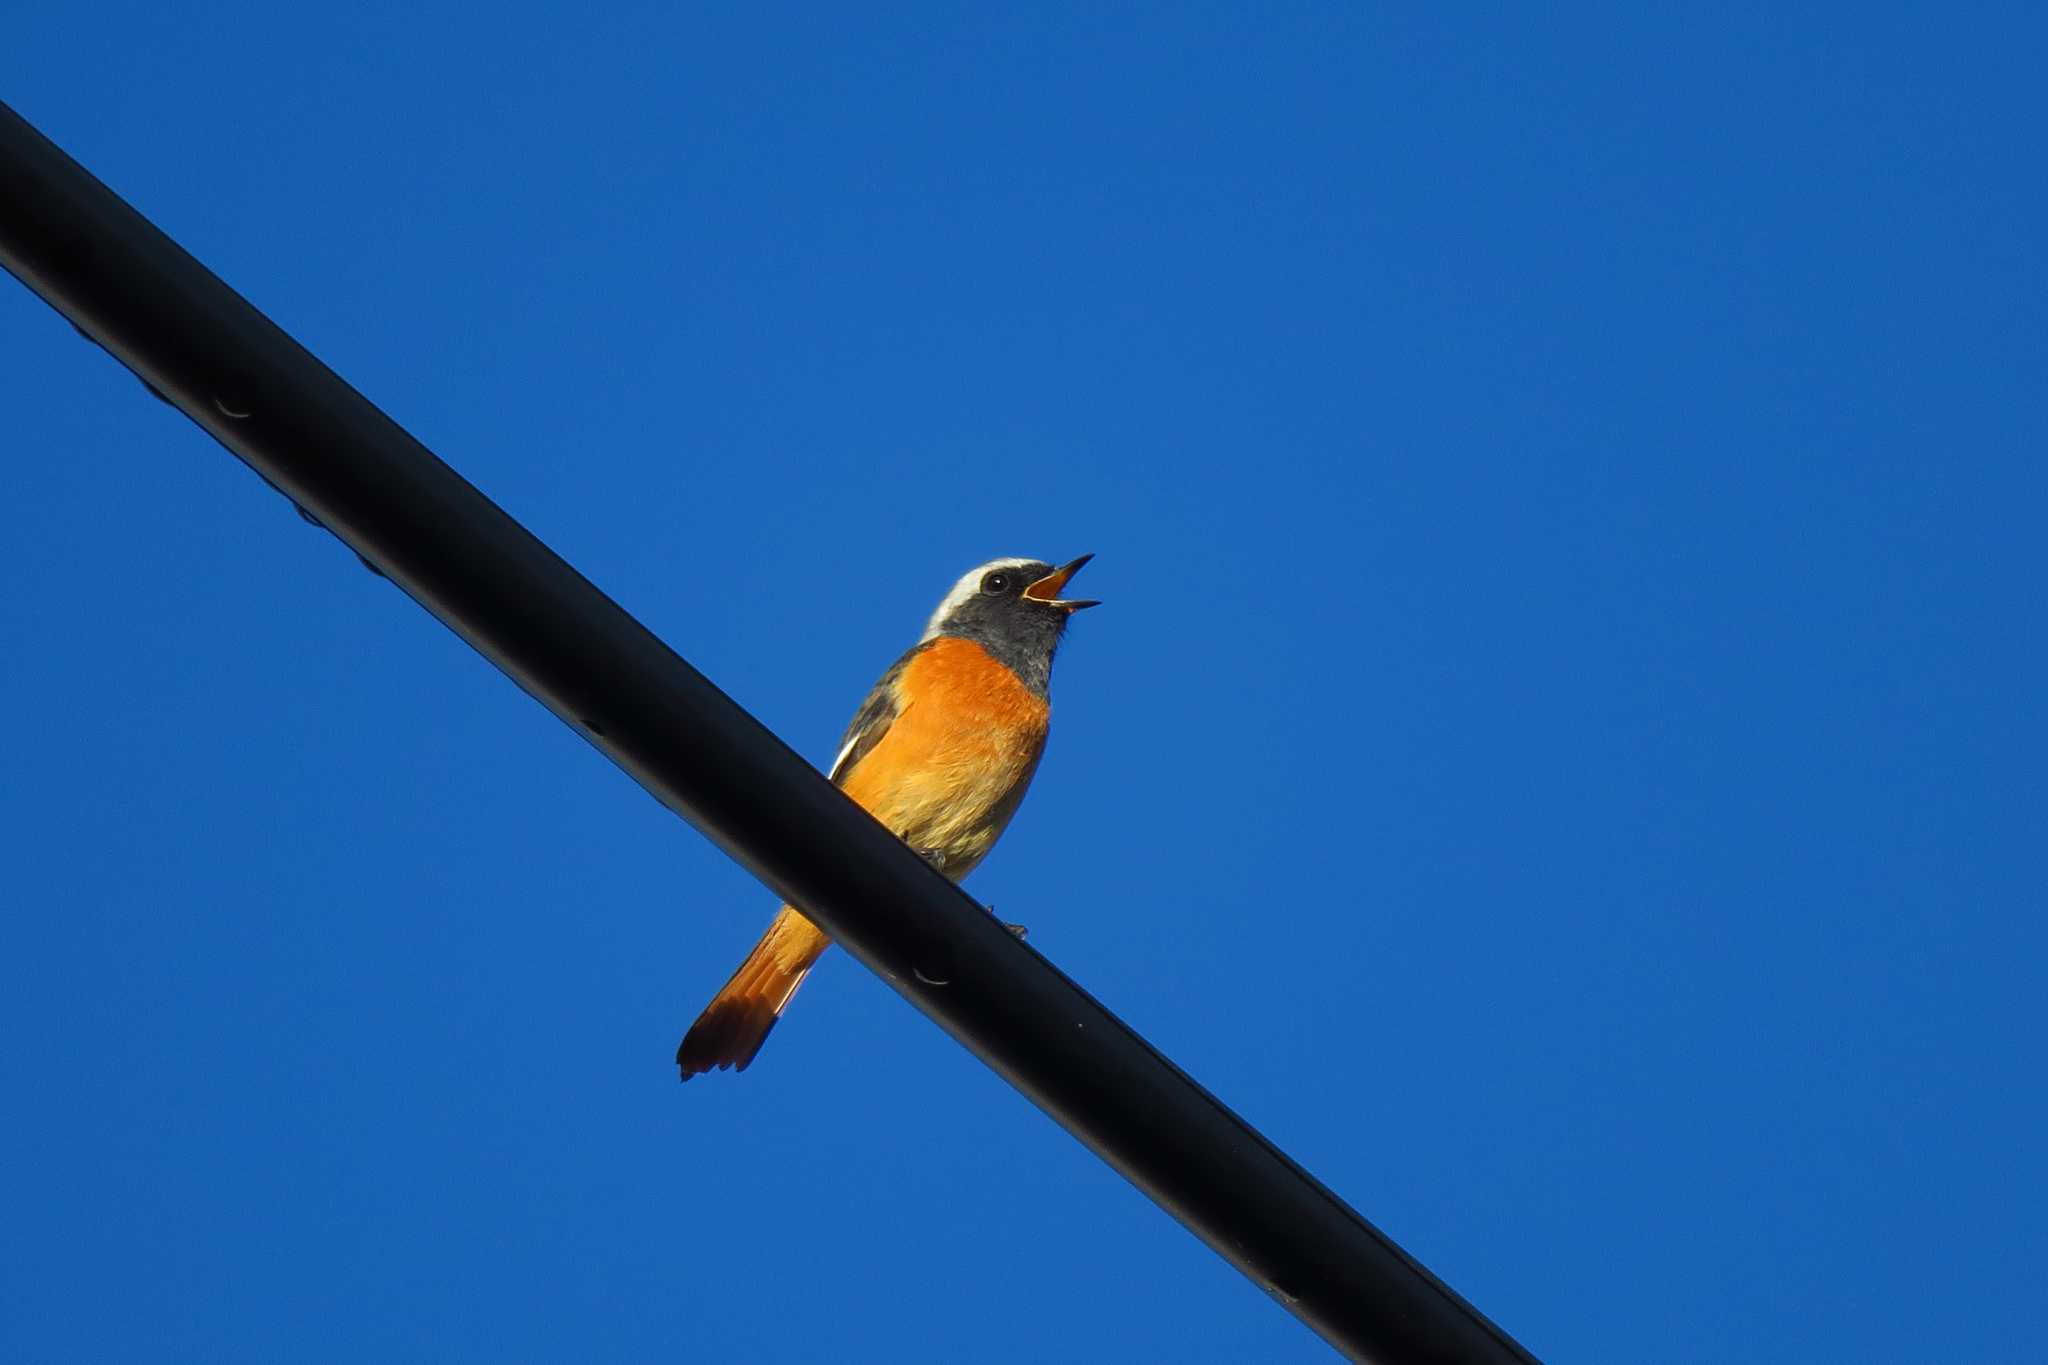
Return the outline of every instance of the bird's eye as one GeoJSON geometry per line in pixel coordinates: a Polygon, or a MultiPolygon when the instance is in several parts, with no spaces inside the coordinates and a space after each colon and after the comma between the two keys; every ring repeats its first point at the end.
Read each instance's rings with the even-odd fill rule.
{"type": "Polygon", "coordinates": [[[999,595],[1008,591],[1011,585],[1011,578],[1004,572],[994,572],[985,576],[982,582],[982,590],[985,594],[994,595],[999,595]]]}

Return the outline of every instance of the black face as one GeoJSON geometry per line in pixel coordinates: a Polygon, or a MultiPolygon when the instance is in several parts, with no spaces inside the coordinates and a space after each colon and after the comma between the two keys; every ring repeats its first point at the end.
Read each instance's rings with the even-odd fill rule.
{"type": "Polygon", "coordinates": [[[1014,671],[1034,692],[1044,695],[1048,687],[1051,663],[1069,614],[1066,608],[1023,597],[1025,589],[1054,572],[1054,565],[1036,561],[990,569],[980,579],[979,592],[959,603],[945,620],[941,633],[972,640],[1014,671]]]}
{"type": "Polygon", "coordinates": [[[983,576],[980,586],[984,598],[1008,598],[1022,600],[1022,590],[1053,572],[1053,566],[1038,562],[992,570],[983,576]]]}

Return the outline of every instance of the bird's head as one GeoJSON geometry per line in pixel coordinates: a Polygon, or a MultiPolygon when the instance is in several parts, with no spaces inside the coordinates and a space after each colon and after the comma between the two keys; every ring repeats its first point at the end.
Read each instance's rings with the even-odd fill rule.
{"type": "Polygon", "coordinates": [[[1029,558],[1003,558],[990,561],[965,574],[939,604],[928,623],[923,640],[950,635],[975,641],[1042,691],[1056,647],[1072,613],[1099,604],[1096,600],[1067,598],[1062,595],[1070,579],[1094,556],[1084,555],[1061,566],[1029,558]]]}

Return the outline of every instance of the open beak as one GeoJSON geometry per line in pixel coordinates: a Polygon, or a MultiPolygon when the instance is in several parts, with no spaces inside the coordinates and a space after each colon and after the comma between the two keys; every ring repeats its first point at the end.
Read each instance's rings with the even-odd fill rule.
{"type": "Polygon", "coordinates": [[[1100,604],[1097,600],[1078,600],[1062,599],[1059,595],[1071,577],[1093,558],[1092,553],[1079,557],[1026,587],[1021,595],[1026,599],[1065,610],[1069,613],[1100,604]]]}

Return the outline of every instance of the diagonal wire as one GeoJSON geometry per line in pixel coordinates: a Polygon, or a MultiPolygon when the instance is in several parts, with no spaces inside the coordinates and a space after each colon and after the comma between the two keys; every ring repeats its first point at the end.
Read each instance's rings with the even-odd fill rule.
{"type": "Polygon", "coordinates": [[[1532,1362],[1532,1356],[919,858],[615,603],[6,106],[0,103],[0,263],[263,477],[788,902],[799,905],[856,957],[1326,1340],[1353,1359],[1383,1362],[1532,1362]]]}

